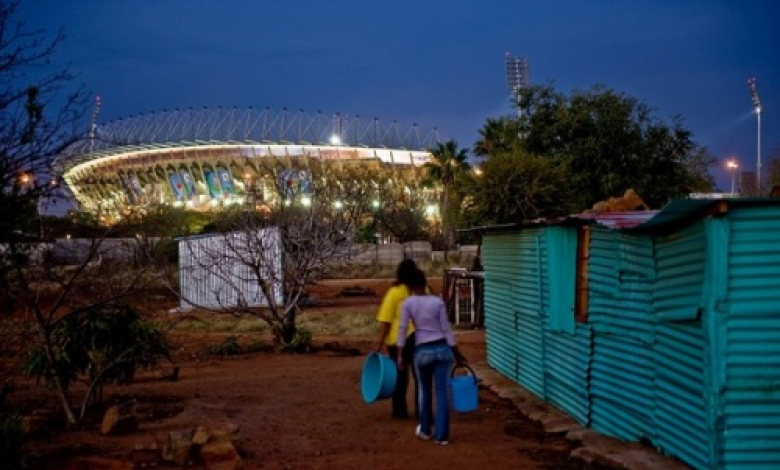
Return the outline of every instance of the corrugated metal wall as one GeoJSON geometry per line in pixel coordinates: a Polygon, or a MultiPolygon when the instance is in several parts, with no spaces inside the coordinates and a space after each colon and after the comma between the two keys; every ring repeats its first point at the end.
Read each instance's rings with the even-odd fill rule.
{"type": "Polygon", "coordinates": [[[518,350],[519,346],[517,316],[516,286],[519,266],[519,247],[520,235],[516,233],[496,233],[484,235],[482,253],[485,272],[484,299],[485,323],[488,365],[515,381],[518,375],[518,350]]]}
{"type": "Polygon", "coordinates": [[[237,232],[179,239],[179,260],[180,308],[199,307],[218,309],[229,309],[240,305],[252,307],[269,305],[263,293],[254,270],[260,266],[264,272],[266,280],[270,281],[272,294],[276,303],[282,302],[282,254],[279,230],[274,228],[260,230],[253,234],[237,232]]]}
{"type": "MultiPolygon", "coordinates": [[[[543,228],[525,229],[519,233],[486,236],[484,248],[486,275],[486,323],[488,327],[488,355],[491,365],[592,428],[631,441],[646,438],[663,451],[700,470],[764,470],[780,468],[780,236],[780,207],[745,206],[731,209],[724,217],[708,217],[672,234],[651,236],[592,226],[589,271],[589,323],[576,323],[573,334],[561,318],[551,318],[550,299],[557,292],[552,285],[570,275],[566,269],[551,269],[550,263],[560,263],[565,257],[557,244],[566,242],[543,228]]],[[[553,302],[556,311],[563,307],[553,302]]]]}
{"type": "Polygon", "coordinates": [[[547,284],[549,288],[549,309],[545,309],[544,317],[548,319],[544,329],[544,344],[545,352],[544,363],[546,399],[573,417],[581,424],[588,425],[590,418],[590,409],[588,391],[589,373],[591,350],[591,331],[588,323],[576,323],[574,307],[576,296],[577,256],[577,228],[569,226],[553,226],[546,229],[547,241],[547,258],[546,271],[549,278],[547,284]]]}
{"type": "Polygon", "coordinates": [[[590,374],[591,426],[599,431],[627,440],[653,437],[653,374],[652,351],[654,339],[654,320],[651,308],[651,296],[655,274],[652,237],[628,234],[593,226],[591,234],[589,323],[593,333],[592,358],[590,374]]]}
{"type": "Polygon", "coordinates": [[[653,304],[658,320],[656,331],[656,346],[654,350],[656,407],[655,412],[656,434],[652,442],[662,450],[681,459],[696,469],[710,469],[711,462],[709,444],[714,438],[713,431],[708,424],[710,420],[703,390],[706,376],[704,332],[700,316],[705,268],[706,241],[703,221],[666,236],[656,237],[656,257],[657,275],[653,296],[653,304]]]}
{"type": "Polygon", "coordinates": [[[547,263],[546,239],[542,229],[535,228],[524,230],[520,233],[519,248],[519,269],[516,276],[517,289],[515,295],[516,308],[518,313],[519,350],[518,355],[518,374],[514,377],[520,384],[541,397],[546,397],[544,374],[545,346],[543,328],[545,320],[543,316],[549,307],[549,281],[546,267],[547,263]]]}
{"type": "Polygon", "coordinates": [[[720,468],[730,470],[759,470],[780,468],[780,207],[755,207],[747,209],[736,209],[729,212],[730,236],[728,255],[728,297],[717,316],[712,317],[712,329],[719,329],[726,338],[713,353],[714,361],[722,359],[714,364],[714,390],[721,401],[717,403],[718,431],[722,432],[719,451],[720,468]]]}
{"type": "Polygon", "coordinates": [[[544,337],[546,351],[545,356],[545,387],[547,392],[546,399],[573,417],[581,424],[585,426],[590,426],[589,369],[590,365],[591,329],[587,324],[577,323],[575,335],[547,330],[544,337]]]}

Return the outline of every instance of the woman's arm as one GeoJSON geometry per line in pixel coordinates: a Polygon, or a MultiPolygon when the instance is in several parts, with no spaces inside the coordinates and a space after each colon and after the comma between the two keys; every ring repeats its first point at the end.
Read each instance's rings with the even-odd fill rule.
{"type": "Polygon", "coordinates": [[[447,317],[446,305],[442,300],[438,307],[438,311],[439,323],[441,330],[444,334],[446,339],[452,350],[456,360],[457,365],[461,366],[468,362],[464,355],[458,349],[452,328],[447,317]]]}
{"type": "Polygon", "coordinates": [[[383,322],[379,322],[378,332],[376,340],[374,345],[373,352],[380,352],[384,346],[385,340],[390,330],[392,324],[385,322],[381,321],[383,322]]]}

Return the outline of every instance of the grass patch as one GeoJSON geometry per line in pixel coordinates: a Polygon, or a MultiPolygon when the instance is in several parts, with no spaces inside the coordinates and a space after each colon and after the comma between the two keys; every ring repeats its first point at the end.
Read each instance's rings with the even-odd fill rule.
{"type": "MultiPolygon", "coordinates": [[[[376,334],[375,305],[361,310],[356,308],[341,312],[325,312],[314,309],[306,310],[298,316],[297,326],[310,332],[315,336],[362,335],[371,335],[376,334]]],[[[186,318],[174,323],[172,329],[181,332],[203,332],[226,333],[233,335],[258,334],[269,333],[269,327],[264,321],[250,315],[236,316],[220,314],[203,314],[203,316],[186,318]]]]}
{"type": "Polygon", "coordinates": [[[360,335],[372,335],[376,333],[377,324],[375,318],[374,307],[370,313],[362,312],[324,313],[307,312],[302,315],[299,320],[299,326],[311,331],[316,336],[360,335]]]}
{"type": "Polygon", "coordinates": [[[249,353],[260,352],[266,352],[272,350],[273,348],[270,342],[261,340],[254,340],[250,342],[242,342],[238,335],[231,335],[224,338],[221,342],[213,344],[207,345],[206,349],[209,354],[221,356],[230,356],[249,353]]]}
{"type": "Polygon", "coordinates": [[[219,314],[204,314],[203,316],[187,318],[177,322],[173,326],[173,330],[178,331],[195,331],[210,332],[233,333],[262,333],[268,331],[268,327],[266,323],[259,318],[248,315],[243,315],[239,316],[219,314]]]}

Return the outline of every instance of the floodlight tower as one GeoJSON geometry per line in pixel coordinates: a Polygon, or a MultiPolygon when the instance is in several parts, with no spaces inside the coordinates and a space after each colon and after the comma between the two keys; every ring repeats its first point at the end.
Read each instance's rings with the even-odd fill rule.
{"type": "Polygon", "coordinates": [[[512,103],[517,109],[519,119],[522,115],[522,109],[520,105],[521,94],[522,90],[530,85],[530,73],[528,60],[518,56],[512,56],[507,52],[505,53],[506,71],[506,77],[512,103]]]}
{"type": "Polygon", "coordinates": [[[762,195],[761,164],[761,118],[762,108],[756,86],[756,78],[749,78],[748,83],[753,105],[757,118],[757,166],[756,170],[757,188],[758,197],[762,195]]]}
{"type": "Polygon", "coordinates": [[[89,133],[89,143],[91,151],[94,147],[95,139],[97,135],[97,124],[98,116],[100,112],[101,104],[101,100],[99,95],[96,95],[93,107],[93,112],[90,124],[89,133]]]}

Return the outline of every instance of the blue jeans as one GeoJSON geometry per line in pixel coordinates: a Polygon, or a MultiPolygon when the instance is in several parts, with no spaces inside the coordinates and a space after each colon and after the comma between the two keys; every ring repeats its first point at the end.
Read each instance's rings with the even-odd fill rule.
{"type": "Polygon", "coordinates": [[[433,409],[433,396],[434,390],[436,398],[435,421],[435,429],[434,440],[439,441],[449,441],[449,399],[448,388],[450,374],[455,362],[454,354],[445,340],[419,344],[415,347],[414,360],[414,366],[419,383],[418,407],[421,432],[430,435],[432,426],[431,416],[434,416],[433,409]]]}

